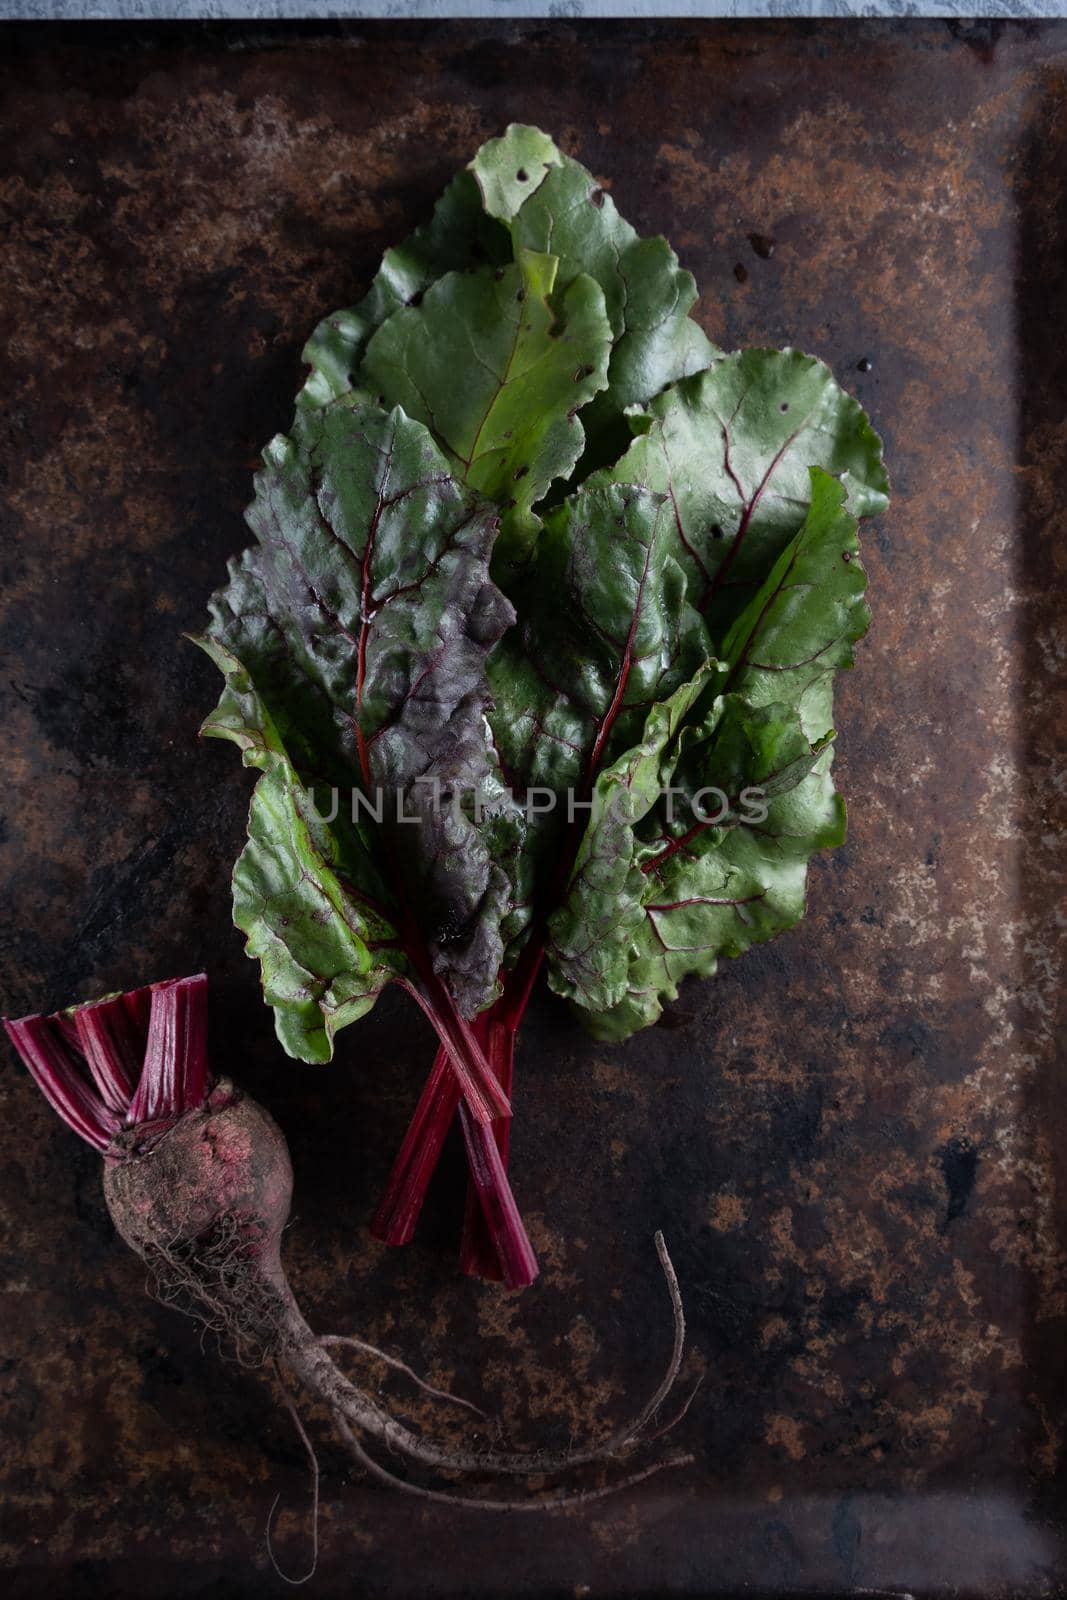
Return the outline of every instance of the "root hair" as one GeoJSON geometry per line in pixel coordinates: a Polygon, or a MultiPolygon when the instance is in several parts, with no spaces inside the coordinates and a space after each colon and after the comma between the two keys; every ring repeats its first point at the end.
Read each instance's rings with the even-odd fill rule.
{"type": "Polygon", "coordinates": [[[258,1369],[272,1360],[281,1346],[284,1315],[281,1300],[265,1282],[255,1254],[234,1215],[222,1215],[209,1231],[193,1241],[177,1240],[164,1246],[151,1243],[142,1254],[149,1272],[146,1288],[160,1303],[202,1324],[202,1338],[214,1334],[221,1357],[233,1359],[241,1368],[258,1369]]]}

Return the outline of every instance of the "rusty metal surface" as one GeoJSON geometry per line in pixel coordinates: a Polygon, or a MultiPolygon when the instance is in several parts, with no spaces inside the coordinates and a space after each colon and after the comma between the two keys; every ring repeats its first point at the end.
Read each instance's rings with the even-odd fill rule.
{"type": "MultiPolygon", "coordinates": [[[[669,1323],[650,1235],[667,1228],[688,1302],[700,1395],[681,1431],[699,1464],[602,1505],[537,1519],[446,1514],[352,1479],[323,1426],[322,1563],[309,1593],[384,1597],[903,1592],[989,1596],[1067,1594],[1064,1533],[1065,1129],[1061,990],[1067,424],[1067,27],[750,24],[556,24],[7,32],[0,116],[4,391],[2,1006],[10,1015],[204,966],[212,973],[214,1058],[270,1105],[290,1137],[298,1179],[290,1274],[316,1326],[376,1338],[502,1415],[516,1440],[562,1442],[630,1410],[665,1356],[669,1323]],[[344,1035],[334,1068],[300,1068],[282,1059],[228,914],[227,871],[240,843],[249,786],[228,749],[195,741],[216,688],[211,667],[180,639],[239,546],[254,453],[289,418],[302,341],[322,312],[348,302],[477,144],[513,118],[539,121],[604,179],[641,231],[664,230],[699,279],[703,324],[721,345],[793,342],[830,360],[885,434],[896,502],[865,542],[876,621],[840,697],[840,777],[852,809],[849,846],[818,864],[802,928],[687,991],[673,1021],[607,1052],[543,995],[520,1046],[514,1178],[546,1270],[521,1297],[460,1279],[452,1266],[459,1197],[443,1182],[415,1246],[390,1254],[364,1228],[433,1046],[402,996],[344,1035]]],[[[63,1129],[5,1053],[0,1131],[4,1564],[15,1596],[279,1594],[262,1529],[280,1491],[279,1556],[295,1571],[306,1559],[307,1464],[267,1385],[202,1354],[195,1330],[153,1302],[105,1216],[96,1157],[63,1129]]]]}

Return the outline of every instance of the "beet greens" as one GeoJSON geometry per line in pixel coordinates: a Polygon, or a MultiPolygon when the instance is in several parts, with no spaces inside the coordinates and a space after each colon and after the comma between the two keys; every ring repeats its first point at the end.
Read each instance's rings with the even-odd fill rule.
{"type": "Polygon", "coordinates": [[[664,239],[640,239],[592,176],[536,129],[516,126],[484,146],[444,193],[429,223],[386,257],[366,299],[319,326],[304,352],[311,367],[290,433],[268,445],[248,520],[258,542],[232,565],[201,642],[226,675],[222,700],[203,731],[233,740],[260,774],[234,882],[235,919],[258,960],[283,1047],[303,1061],[330,1060],[337,1031],[366,1013],[389,981],[410,992],[437,1031],[439,1051],[372,1226],[391,1244],[409,1239],[448,1129],[458,1114],[472,1174],[461,1260],[467,1269],[522,1286],[537,1268],[506,1174],[516,1034],[540,968],[598,1039],[620,1040],[655,1021],[682,981],[793,926],[803,914],[810,856],[844,840],[845,808],[831,781],[833,677],[868,624],[856,521],[885,509],[888,486],[879,442],[861,409],[818,360],[793,350],[719,353],[689,316],[697,291],[664,239]]]}

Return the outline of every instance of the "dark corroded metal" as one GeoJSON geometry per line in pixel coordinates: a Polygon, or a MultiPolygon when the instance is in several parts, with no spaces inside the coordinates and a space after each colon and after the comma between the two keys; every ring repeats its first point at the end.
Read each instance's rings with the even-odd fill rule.
{"type": "MultiPolygon", "coordinates": [[[[583,1511],[534,1520],[445,1513],[350,1479],[322,1421],[324,1502],[318,1595],[394,1597],[945,1592],[974,1597],[1063,1594],[1066,1110],[1061,1082],[1067,514],[1067,30],[1059,26],[576,24],[7,33],[2,118],[4,405],[3,673],[5,763],[1,1004],[15,1014],[205,966],[212,972],[214,1058],[271,1106],[293,1144],[298,1198],[287,1258],[315,1326],[373,1337],[501,1415],[515,1441],[560,1443],[618,1420],[649,1386],[670,1338],[651,1234],[665,1228],[687,1297],[701,1393],[680,1432],[699,1464],[583,1511]],[[289,419],[303,338],[321,314],[358,296],[385,246],[403,236],[474,147],[513,117],[541,122],[600,176],[642,231],[665,231],[700,281],[703,325],[721,345],[795,343],[830,360],[884,431],[896,490],[892,513],[865,537],[876,621],[840,697],[840,774],[853,817],[849,846],[815,868],[807,922],[686,993],[666,1026],[604,1051],[544,996],[523,1035],[516,1100],[515,1185],[546,1271],[521,1297],[457,1277],[452,1250],[460,1201],[444,1180],[415,1247],[390,1254],[364,1226],[433,1049],[425,1026],[399,995],[345,1035],[333,1068],[299,1068],[282,1058],[228,914],[227,867],[240,846],[249,782],[226,747],[198,745],[196,726],[217,692],[211,667],[181,640],[245,536],[240,519],[256,450],[289,419]]],[[[307,1472],[300,1446],[265,1385],[201,1353],[195,1329],[144,1297],[141,1273],[106,1221],[97,1159],[62,1128],[8,1054],[2,1081],[3,1505],[10,1594],[83,1596],[281,1594],[262,1545],[267,1509],[280,1490],[279,1553],[297,1571],[306,1557],[307,1472]]]]}

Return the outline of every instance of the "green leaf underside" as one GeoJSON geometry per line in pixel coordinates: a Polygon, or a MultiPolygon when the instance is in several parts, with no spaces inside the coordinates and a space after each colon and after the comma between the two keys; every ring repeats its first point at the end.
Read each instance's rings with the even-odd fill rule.
{"type": "Polygon", "coordinates": [[[807,863],[814,851],[843,841],[844,807],[830,779],[832,670],[850,664],[852,644],[868,626],[854,520],[844,508],[844,486],[815,470],[809,515],[723,643],[721,659],[708,663],[668,701],[651,709],[641,742],[601,772],[567,896],[550,921],[549,980],[553,987],[580,1006],[590,1029],[601,1038],[621,1038],[655,1020],[683,977],[712,974],[721,955],[734,956],[794,925],[803,914],[807,863]],[[759,818],[744,795],[761,788],[767,816],[759,818]],[[698,794],[708,785],[726,797],[698,794]]]}
{"type": "Polygon", "coordinates": [[[490,507],[456,481],[424,427],[401,414],[345,399],[298,418],[292,438],[278,437],[267,450],[248,519],[260,543],[231,565],[230,584],[213,599],[206,647],[228,674],[222,701],[203,731],[238,742],[246,762],[264,770],[251,805],[249,843],[235,871],[235,917],[249,937],[249,953],[260,957],[283,1044],[306,1059],[328,1059],[335,1030],[363,1012],[391,976],[422,976],[420,953],[468,1016],[492,999],[502,952],[500,921],[510,899],[502,858],[513,848],[519,827],[504,801],[486,726],[486,656],[513,612],[487,574],[497,524],[490,507]],[[353,784],[384,811],[380,827],[363,810],[354,824],[348,802],[353,784]],[[434,801],[458,792],[481,800],[485,814],[434,801]],[[315,813],[328,814],[330,784],[343,785],[337,819],[326,824],[315,813]],[[397,804],[415,822],[397,822],[397,804]]]}
{"type": "MultiPolygon", "coordinates": [[[[449,274],[486,271],[522,261],[527,254],[556,258],[555,299],[565,298],[578,279],[592,278],[602,291],[609,326],[606,331],[610,364],[606,380],[571,399],[568,409],[585,404],[574,457],[562,475],[570,474],[588,433],[588,445],[577,467],[577,478],[610,458],[625,444],[624,409],[649,399],[675,379],[702,369],[717,352],[688,314],[696,299],[696,286],[663,238],[641,239],[584,167],[567,157],[539,130],[513,124],[503,137],[489,141],[441,197],[431,220],[398,249],[388,252],[370,293],[359,306],[324,319],[304,350],[312,371],[297,404],[317,406],[354,387],[411,409],[401,393],[363,369],[369,344],[388,320],[427,296],[432,285],[449,274]]],[[[451,374],[455,389],[465,392],[479,376],[476,354],[463,351],[451,374]]],[[[433,303],[424,321],[431,339],[448,338],[448,298],[433,303]]],[[[555,467],[531,459],[524,463],[535,477],[550,479],[555,467]]],[[[588,355],[572,368],[601,362],[588,355]]],[[[499,500],[505,504],[513,492],[505,489],[499,500]]]]}

